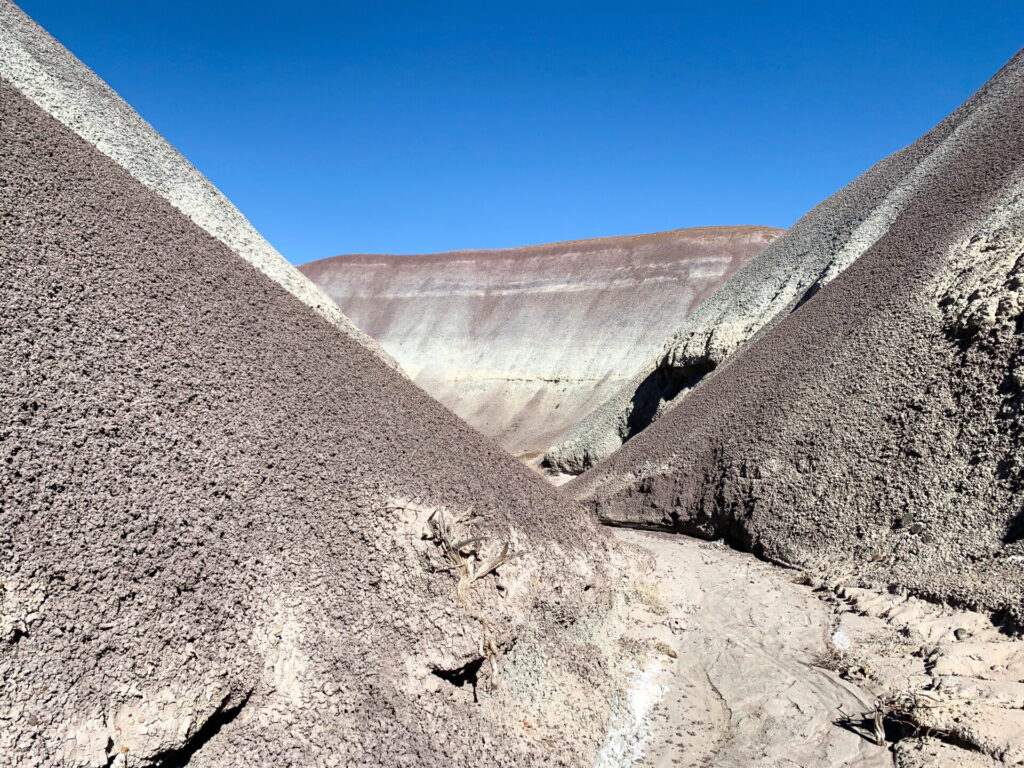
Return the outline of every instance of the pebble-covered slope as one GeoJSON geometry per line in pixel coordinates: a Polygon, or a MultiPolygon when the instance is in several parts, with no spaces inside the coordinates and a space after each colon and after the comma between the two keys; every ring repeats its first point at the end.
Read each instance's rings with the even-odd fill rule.
{"type": "Polygon", "coordinates": [[[612,683],[613,663],[598,637],[612,599],[606,572],[613,548],[583,511],[267,277],[11,87],[0,80],[0,480],[0,762],[22,766],[522,765],[561,761],[584,764],[597,753],[617,690],[612,683]],[[463,546],[464,558],[492,562],[505,542],[522,555],[457,593],[459,574],[438,544],[425,537],[427,511],[408,501],[447,506],[450,532],[482,537],[463,546]],[[472,507],[488,519],[460,524],[454,517],[472,507]]]}
{"type": "Polygon", "coordinates": [[[636,374],[545,453],[545,464],[561,471],[579,474],[616,451],[625,442],[685,400],[694,387],[772,323],[814,295],[877,242],[919,196],[936,174],[948,173],[956,161],[963,131],[969,132],[974,108],[985,110],[983,105],[961,109],[912,145],[884,159],[834,195],[818,205],[710,296],[676,330],[666,345],[639,368],[636,374]]]}
{"type": "Polygon", "coordinates": [[[705,227],[626,237],[612,237],[503,250],[458,252],[415,256],[359,255],[334,257],[300,267],[363,329],[375,338],[425,390],[518,457],[541,451],[603,401],[660,348],[671,333],[701,300],[782,232],[770,227],[705,227]]]}
{"type": "Polygon", "coordinates": [[[931,145],[941,137],[941,155],[879,239],[847,270],[692,391],[682,404],[606,461],[564,487],[609,520],[725,537],[741,545],[819,573],[849,573],[932,597],[1009,612],[1019,621],[1024,615],[1024,483],[1021,447],[1024,442],[1024,336],[1024,55],[1019,55],[924,141],[931,145]]]}
{"type": "Polygon", "coordinates": [[[93,72],[8,0],[0,0],[0,76],[54,117],[123,167],[128,173],[168,201],[198,225],[344,331],[359,340],[390,364],[395,365],[373,340],[358,330],[340,310],[266,241],[236,207],[152,127],[93,72]]]}

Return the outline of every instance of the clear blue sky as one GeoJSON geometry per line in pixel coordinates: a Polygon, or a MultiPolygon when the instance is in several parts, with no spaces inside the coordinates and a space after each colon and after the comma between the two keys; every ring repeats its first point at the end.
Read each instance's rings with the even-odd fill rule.
{"type": "Polygon", "coordinates": [[[22,7],[106,80],[231,198],[275,246],[295,264],[348,251],[407,253],[482,247],[501,247],[710,224],[787,225],[883,156],[911,142],[964,100],[1024,44],[1024,2],[874,2],[626,2],[489,2],[186,0],[17,0],[22,7]]]}

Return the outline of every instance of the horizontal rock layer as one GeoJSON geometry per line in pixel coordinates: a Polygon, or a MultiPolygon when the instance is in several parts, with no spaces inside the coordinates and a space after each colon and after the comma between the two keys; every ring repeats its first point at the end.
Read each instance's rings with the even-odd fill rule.
{"type": "Polygon", "coordinates": [[[492,251],[468,251],[416,256],[366,255],[337,256],[300,267],[364,330],[374,337],[426,391],[517,456],[540,451],[592,410],[662,346],[666,338],[703,298],[781,233],[769,227],[705,227],[628,237],[614,237],[492,251]]]}

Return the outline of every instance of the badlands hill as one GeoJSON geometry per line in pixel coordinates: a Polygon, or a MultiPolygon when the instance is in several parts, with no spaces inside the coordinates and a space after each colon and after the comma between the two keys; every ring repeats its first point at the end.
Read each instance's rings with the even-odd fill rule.
{"type": "MultiPolygon", "coordinates": [[[[859,578],[934,599],[998,611],[1018,622],[1024,619],[1024,538],[1022,445],[1024,280],[1024,55],[1019,54],[977,94],[912,147],[885,161],[826,204],[864,202],[857,219],[870,222],[880,208],[861,193],[864,180],[888,179],[899,168],[894,205],[882,204],[887,224],[852,264],[694,388],[679,406],[565,489],[587,502],[606,520],[717,537],[817,573],[859,578]]],[[[802,230],[796,229],[775,243],[777,248],[802,230]]]]}
{"type": "Polygon", "coordinates": [[[542,451],[610,396],[664,345],[666,339],[700,302],[779,235],[782,230],[754,226],[693,228],[629,237],[613,237],[494,251],[470,251],[414,256],[366,255],[337,256],[300,267],[354,322],[393,355],[418,385],[485,434],[493,437],[514,455],[528,457],[542,451]]]}
{"type": "Polygon", "coordinates": [[[0,355],[7,365],[0,391],[0,714],[0,762],[21,766],[518,765],[594,761],[618,705],[626,653],[609,632],[617,551],[587,515],[344,333],[53,116],[7,80],[0,82],[0,355]]]}
{"type": "Polygon", "coordinates": [[[985,99],[974,99],[912,145],[886,158],[807,214],[693,311],[658,353],[639,366],[635,375],[546,452],[544,463],[558,471],[579,474],[616,451],[624,443],[684,400],[694,387],[769,326],[807,301],[888,233],[905,211],[915,204],[936,175],[956,178],[957,149],[970,140],[971,127],[991,109],[985,99]]]}
{"type": "MultiPolygon", "coordinates": [[[[768,249],[760,294],[745,267],[725,285],[720,330],[676,337],[660,361],[699,338],[715,343],[687,378],[653,378],[652,423],[609,459],[566,486],[583,504],[552,488],[394,369],[338,311],[252,238],[240,213],[87,70],[5,1],[0,2],[0,361],[0,764],[44,768],[189,768],[248,766],[710,766],[716,768],[994,768],[1024,764],[1024,525],[1021,511],[1024,285],[1024,53],[922,141],[882,163],[803,220],[804,248],[768,249]],[[778,567],[706,538],[724,539],[788,567],[778,567]],[[658,531],[602,529],[587,508],[608,523],[658,531]]],[[[640,259],[636,286],[685,283],[667,263],[640,259]]],[[[590,303],[625,302],[625,289],[602,274],[590,303]]],[[[498,302],[474,305],[485,328],[498,302]]]]}
{"type": "Polygon", "coordinates": [[[340,310],[267,242],[229,200],[92,71],[8,0],[0,0],[0,76],[55,118],[121,166],[138,181],[160,196],[198,225],[345,332],[353,336],[391,365],[396,365],[370,337],[358,330],[340,310]]]}

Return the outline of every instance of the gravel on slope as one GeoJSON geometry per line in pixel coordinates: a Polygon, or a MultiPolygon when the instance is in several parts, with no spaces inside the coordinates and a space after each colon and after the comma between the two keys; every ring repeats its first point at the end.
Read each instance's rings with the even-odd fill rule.
{"type": "Polygon", "coordinates": [[[374,341],[361,331],[320,291],[267,242],[236,207],[107,84],[9,0],[0,0],[0,75],[41,108],[119,164],[128,173],[176,207],[198,225],[345,332],[362,342],[390,365],[398,366],[374,341]]]}
{"type": "Polygon", "coordinates": [[[616,650],[601,638],[614,597],[609,567],[616,550],[581,510],[388,367],[17,92],[0,80],[0,351],[6,364],[0,390],[0,753],[23,766],[154,766],[579,764],[599,749],[617,689],[616,650]],[[464,558],[493,562],[504,543],[522,555],[464,588],[426,518],[440,504],[450,529],[483,538],[463,547],[464,558]],[[471,508],[488,517],[474,523],[457,520],[471,508]]]}
{"type": "Polygon", "coordinates": [[[987,86],[916,142],[884,159],[809,212],[696,308],[657,354],[639,367],[636,374],[546,452],[544,464],[563,473],[580,474],[609,456],[629,440],[684,401],[699,382],[711,377],[737,353],[814,295],[873,246],[939,174],[955,180],[960,151],[977,119],[985,119],[992,107],[985,98],[987,86]]]}
{"type": "Polygon", "coordinates": [[[622,450],[564,488],[608,520],[726,538],[744,548],[821,573],[869,581],[945,601],[1005,612],[1017,623],[1024,619],[1024,534],[1020,505],[1024,482],[1020,448],[1024,434],[1021,343],[1024,217],[1024,56],[1019,54],[966,105],[942,165],[928,177],[883,236],[853,265],[693,391],[679,407],[624,446],[622,450]]]}

